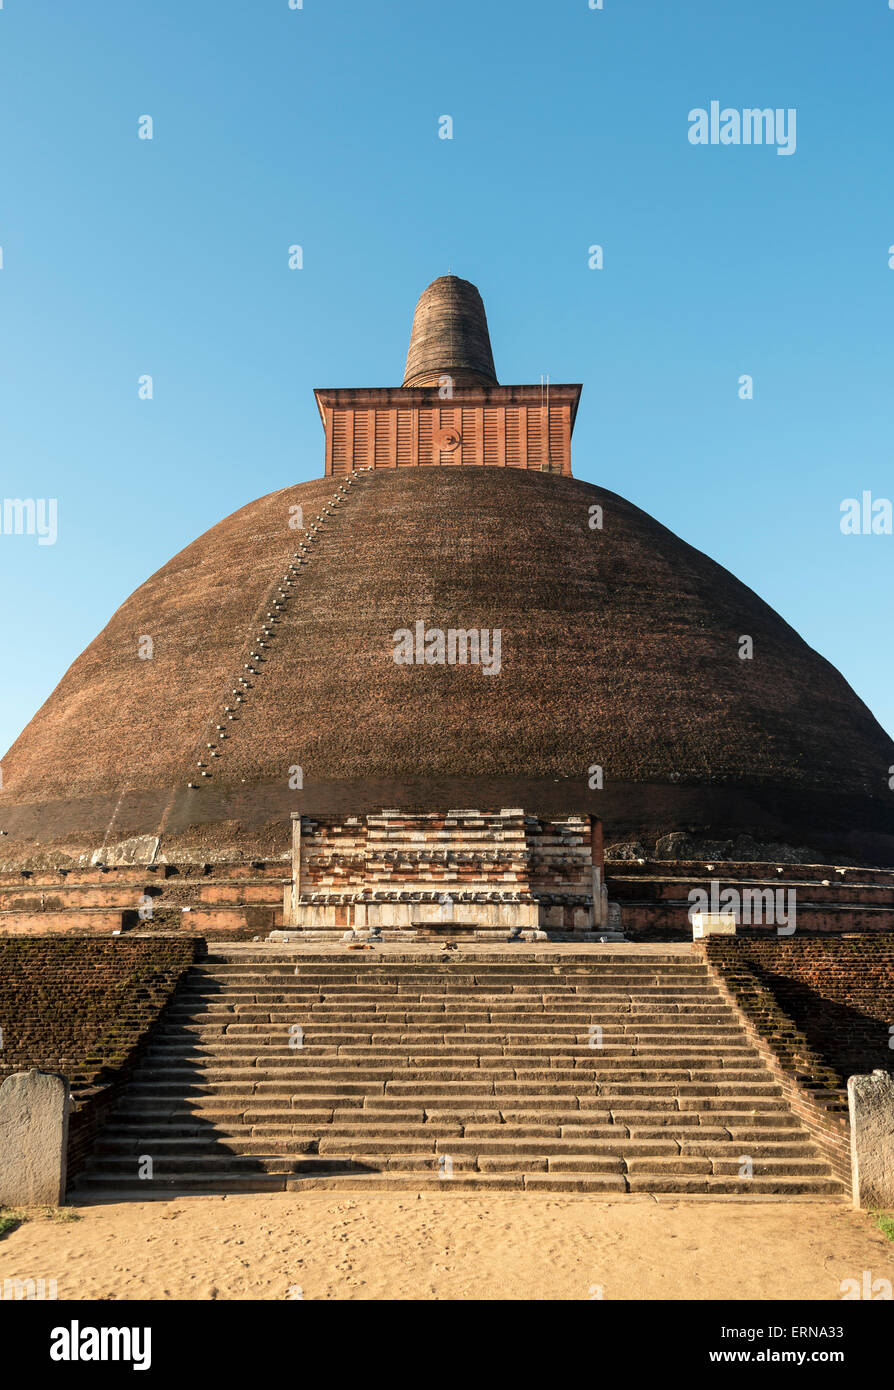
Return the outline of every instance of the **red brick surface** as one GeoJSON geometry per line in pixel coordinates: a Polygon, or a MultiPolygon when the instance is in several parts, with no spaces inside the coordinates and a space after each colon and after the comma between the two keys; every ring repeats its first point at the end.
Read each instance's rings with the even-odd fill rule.
{"type": "Polygon", "coordinates": [[[97,940],[74,936],[64,938],[0,939],[0,1022],[3,1044],[0,1054],[0,1078],[35,1066],[68,1076],[76,1105],[69,1130],[69,1179],[76,1177],[98,1131],[121,1090],[172,993],[202,947],[196,939],[97,940]]]}
{"type": "Polygon", "coordinates": [[[839,1176],[848,1181],[850,1168],[846,1091],[848,1076],[880,1069],[894,1072],[894,1054],[890,1046],[894,1021],[894,934],[821,939],[750,940],[709,937],[704,944],[705,956],[719,981],[740,1010],[752,1034],[767,1055],[790,1103],[824,1149],[839,1176]]]}

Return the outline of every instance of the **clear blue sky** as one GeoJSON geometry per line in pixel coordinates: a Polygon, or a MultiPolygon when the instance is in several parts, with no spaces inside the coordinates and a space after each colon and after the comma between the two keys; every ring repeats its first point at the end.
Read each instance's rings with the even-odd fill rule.
{"type": "Polygon", "coordinates": [[[889,730],[894,731],[891,613],[894,536],[843,537],[838,510],[845,496],[892,496],[892,320],[894,13],[884,0],[605,0],[602,12],[582,0],[305,0],[301,11],[282,0],[5,0],[0,15],[0,496],[59,498],[60,539],[41,548],[34,537],[0,535],[2,666],[0,749],[9,744],[127,594],[194,537],[254,496],[322,473],[323,439],[312,388],[400,383],[414,301],[428,282],[450,268],[482,289],[501,382],[580,381],[585,385],[573,446],[574,473],[622,493],[747,582],[840,669],[889,730]],[[724,106],[797,108],[797,149],[691,146],[687,113],[716,99],[724,106]],[[605,270],[587,268],[591,243],[605,246],[605,270]],[[305,269],[288,270],[289,244],[304,246],[305,269]],[[153,374],[155,400],[138,400],[140,374],[153,374]],[[754,401],[737,398],[740,374],[754,376],[754,401]],[[438,116],[453,116],[455,139],[438,140],[438,116]],[[153,116],[154,140],[137,139],[138,118],[153,116]]]}

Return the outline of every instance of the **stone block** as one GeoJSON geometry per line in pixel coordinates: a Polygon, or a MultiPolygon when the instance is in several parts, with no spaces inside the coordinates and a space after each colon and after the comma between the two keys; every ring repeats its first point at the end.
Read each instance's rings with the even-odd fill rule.
{"type": "Polygon", "coordinates": [[[69,1084],[63,1076],[34,1069],[9,1075],[0,1087],[0,1205],[10,1206],[57,1205],[64,1202],[69,1113],[69,1084]]]}
{"type": "Polygon", "coordinates": [[[723,935],[734,936],[736,932],[736,916],[732,913],[718,913],[692,912],[693,939],[700,939],[712,935],[723,935]]]}
{"type": "Polygon", "coordinates": [[[123,840],[111,845],[107,845],[93,853],[90,860],[91,864],[102,864],[114,866],[123,865],[148,865],[154,863],[160,846],[160,837],[151,835],[142,835],[123,840]]]}
{"type": "Polygon", "coordinates": [[[894,1208],[894,1074],[875,1069],[870,1075],[852,1075],[848,1082],[848,1100],[850,1123],[853,1205],[858,1208],[871,1207],[885,1209],[894,1208]]]}

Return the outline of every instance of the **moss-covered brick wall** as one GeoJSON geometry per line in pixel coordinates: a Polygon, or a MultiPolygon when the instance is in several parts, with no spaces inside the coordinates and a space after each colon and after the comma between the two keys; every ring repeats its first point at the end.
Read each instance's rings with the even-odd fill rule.
{"type": "Polygon", "coordinates": [[[790,1056],[793,1064],[819,1068],[826,1083],[844,1087],[850,1074],[882,1069],[894,1071],[894,1052],[890,1045],[894,1023],[894,934],[828,938],[710,939],[707,946],[708,959],[721,968],[731,983],[738,975],[743,1005],[747,998],[749,1016],[761,1023],[782,1053],[790,1056]],[[781,1014],[772,1018],[767,998],[748,990],[746,972],[768,992],[781,1014]]]}
{"type": "Polygon", "coordinates": [[[848,1076],[880,1069],[894,1072],[894,1050],[890,1047],[894,1022],[894,936],[887,934],[840,937],[708,938],[703,945],[707,960],[732,1001],[737,1005],[756,1041],[766,1050],[792,1106],[826,1151],[836,1170],[845,1180],[849,1171],[846,1088],[848,1076]]]}
{"type": "Polygon", "coordinates": [[[38,937],[0,937],[0,1078],[36,1066],[68,1076],[75,1104],[69,1135],[69,1181],[77,1176],[107,1115],[124,1086],[155,1025],[176,988],[204,947],[202,939],[164,936],[142,938],[38,937]]]}

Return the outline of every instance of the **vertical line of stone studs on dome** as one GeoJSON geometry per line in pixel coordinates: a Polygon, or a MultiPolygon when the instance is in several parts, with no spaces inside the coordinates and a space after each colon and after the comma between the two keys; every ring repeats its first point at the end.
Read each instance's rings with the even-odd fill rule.
{"type": "MultiPolygon", "coordinates": [[[[293,554],[284,576],[275,582],[267,602],[265,617],[257,633],[249,641],[249,659],[243,666],[243,670],[231,692],[235,704],[223,704],[223,714],[228,721],[236,720],[238,710],[252,686],[249,675],[257,676],[261,673],[256,664],[265,661],[263,653],[274,636],[273,625],[291,595],[287,591],[295,582],[300,573],[300,566],[308,563],[308,545],[302,542],[293,554]]],[[[359,474],[372,471],[371,466],[359,468],[348,474],[326,507],[317,515],[311,526],[302,526],[308,542],[316,542],[319,538],[318,533],[335,506],[346,499],[348,492],[359,474]]],[[[218,759],[224,751],[222,744],[228,736],[224,723],[216,723],[213,728],[217,738],[206,743],[206,757],[218,759]]],[[[211,779],[213,775],[204,757],[196,762],[202,779],[211,779]]],[[[199,789],[203,783],[190,781],[186,784],[189,789],[199,789]]]]}

